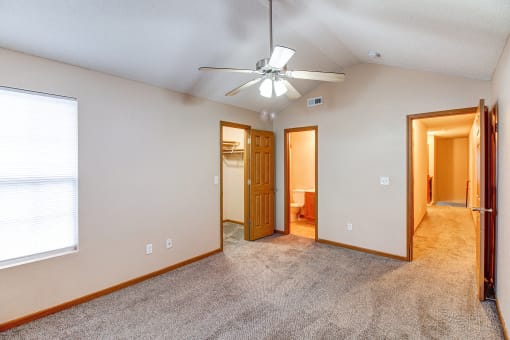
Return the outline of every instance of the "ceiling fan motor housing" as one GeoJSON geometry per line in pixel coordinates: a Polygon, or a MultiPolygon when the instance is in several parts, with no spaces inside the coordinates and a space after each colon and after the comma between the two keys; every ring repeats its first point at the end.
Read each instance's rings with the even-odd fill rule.
{"type": "Polygon", "coordinates": [[[269,58],[262,58],[264,59],[260,59],[256,64],[256,70],[259,71],[264,71],[272,68],[269,65],[269,58]]]}

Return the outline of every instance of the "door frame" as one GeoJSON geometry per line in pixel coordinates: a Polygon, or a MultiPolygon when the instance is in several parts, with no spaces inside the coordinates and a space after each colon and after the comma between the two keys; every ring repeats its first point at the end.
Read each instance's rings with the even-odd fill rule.
{"type": "Polygon", "coordinates": [[[406,260],[411,263],[413,259],[413,248],[414,226],[414,189],[413,182],[414,184],[413,167],[413,141],[412,124],[415,119],[431,118],[435,117],[456,115],[469,114],[476,114],[478,107],[469,107],[457,109],[431,112],[414,114],[407,115],[407,227],[406,231],[407,235],[407,251],[406,260]]]}
{"type": "Polygon", "coordinates": [[[290,232],[290,178],[289,174],[290,170],[290,164],[289,139],[290,133],[296,132],[315,131],[315,202],[315,241],[318,241],[318,192],[318,125],[310,126],[284,129],[284,234],[289,234],[290,232]]]}
{"type": "Polygon", "coordinates": [[[251,126],[227,121],[220,121],[219,155],[220,165],[220,176],[219,180],[220,190],[220,248],[222,252],[224,246],[223,231],[223,225],[224,221],[223,216],[223,158],[222,150],[223,151],[222,145],[223,137],[223,127],[228,127],[242,129],[245,131],[244,138],[244,142],[245,148],[243,156],[244,176],[244,209],[243,213],[244,217],[244,239],[249,241],[249,188],[248,184],[249,174],[249,159],[250,145],[248,142],[251,130],[251,126]]]}

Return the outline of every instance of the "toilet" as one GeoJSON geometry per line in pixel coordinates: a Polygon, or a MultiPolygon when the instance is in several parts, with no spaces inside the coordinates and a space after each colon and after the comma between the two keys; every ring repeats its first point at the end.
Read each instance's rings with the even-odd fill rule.
{"type": "Polygon", "coordinates": [[[292,222],[297,221],[300,215],[301,215],[302,209],[304,205],[304,190],[295,189],[297,190],[292,190],[292,199],[290,205],[290,221],[292,222]]]}

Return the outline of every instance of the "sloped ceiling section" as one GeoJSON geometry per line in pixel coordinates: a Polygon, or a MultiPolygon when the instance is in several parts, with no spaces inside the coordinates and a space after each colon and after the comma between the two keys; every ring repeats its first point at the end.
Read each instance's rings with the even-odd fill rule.
{"type": "MultiPolygon", "coordinates": [[[[224,93],[252,78],[246,75],[201,73],[197,70],[199,66],[254,68],[256,61],[269,55],[268,2],[264,0],[201,0],[191,1],[157,0],[97,0],[79,1],[57,0],[0,0],[0,46],[104,72],[233,105],[257,111],[280,111],[289,104],[287,98],[267,99],[259,96],[257,88],[253,87],[233,97],[225,97],[224,93]]],[[[274,12],[274,43],[294,48],[298,51],[289,64],[289,69],[341,71],[357,63],[377,63],[479,79],[490,79],[510,31],[510,0],[394,0],[390,1],[370,0],[273,0],[274,12]],[[380,58],[370,59],[367,54],[370,49],[382,53],[380,58]]],[[[293,85],[303,94],[318,86],[318,82],[292,80],[293,85]]]]}

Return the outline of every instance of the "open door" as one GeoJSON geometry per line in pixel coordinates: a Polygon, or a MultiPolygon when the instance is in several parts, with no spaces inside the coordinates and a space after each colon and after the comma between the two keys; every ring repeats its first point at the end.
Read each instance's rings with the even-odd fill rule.
{"type": "Polygon", "coordinates": [[[480,147],[478,164],[480,177],[479,178],[479,206],[471,209],[480,213],[479,218],[476,218],[477,224],[477,247],[476,251],[477,257],[477,272],[479,299],[482,301],[488,298],[494,298],[495,255],[496,229],[496,165],[497,143],[497,109],[496,107],[489,113],[484,104],[484,100],[480,100],[478,111],[480,119],[480,147]]]}
{"type": "Polygon", "coordinates": [[[250,192],[249,196],[250,202],[250,215],[249,219],[250,233],[250,240],[254,240],[274,234],[274,137],[273,132],[269,131],[251,130],[250,161],[250,192]]]}

